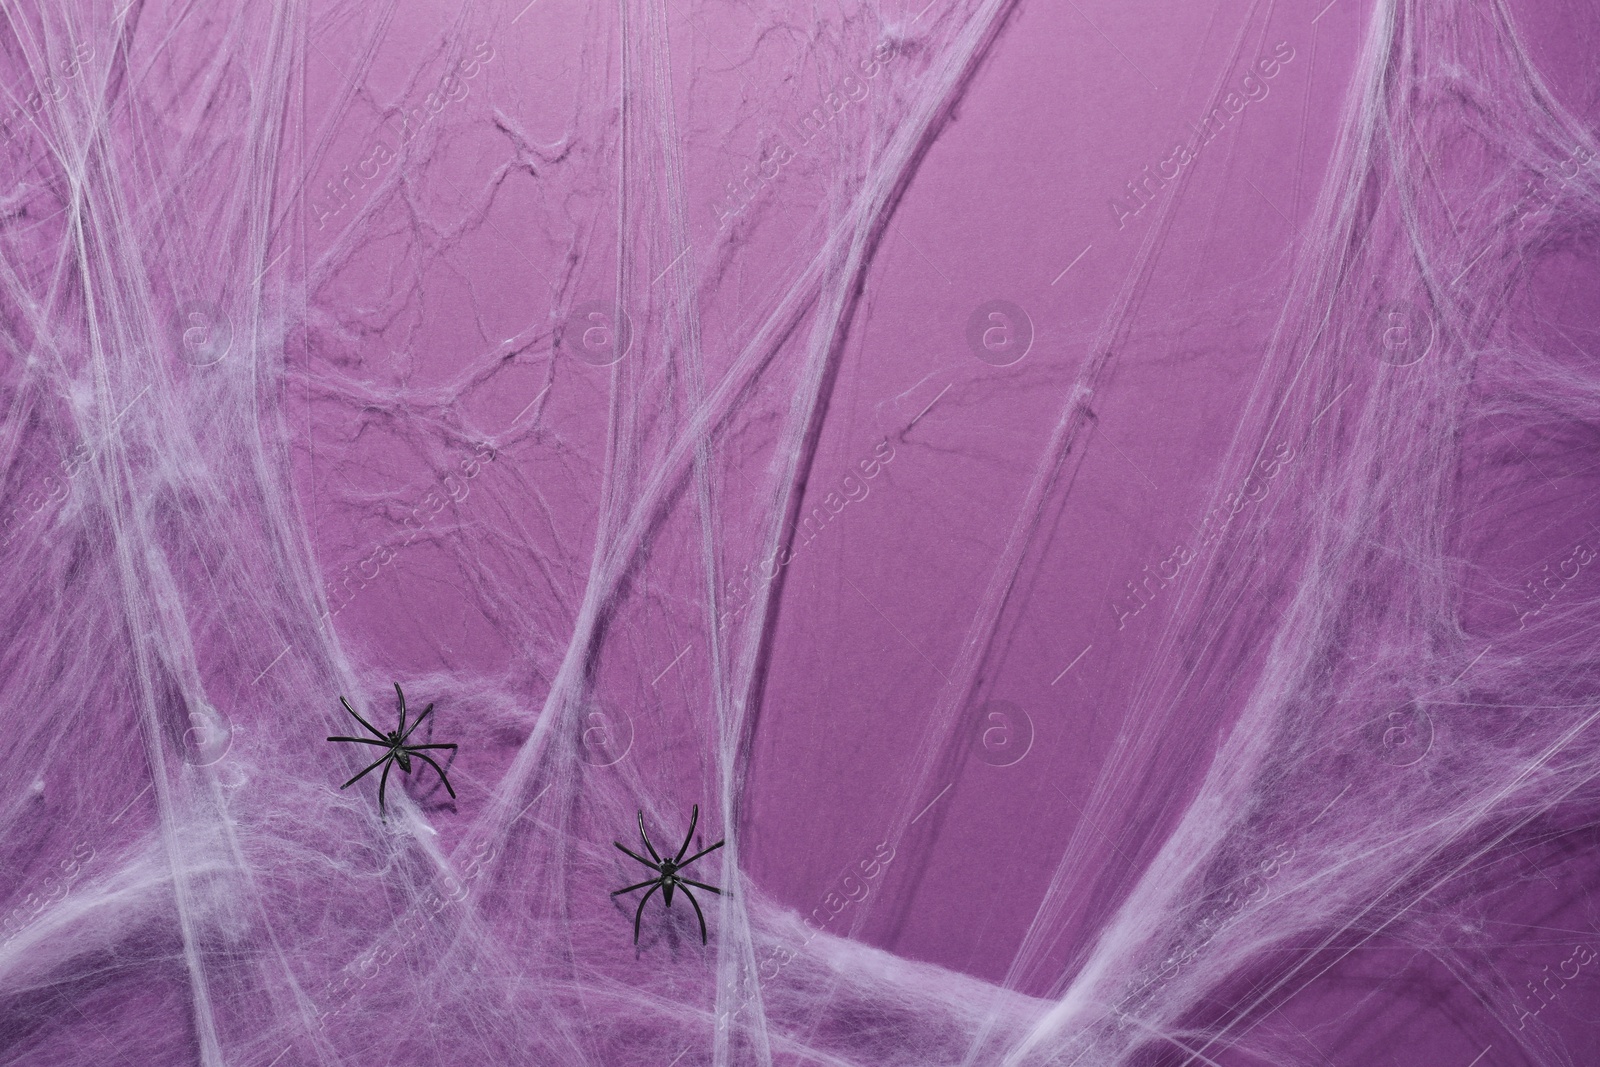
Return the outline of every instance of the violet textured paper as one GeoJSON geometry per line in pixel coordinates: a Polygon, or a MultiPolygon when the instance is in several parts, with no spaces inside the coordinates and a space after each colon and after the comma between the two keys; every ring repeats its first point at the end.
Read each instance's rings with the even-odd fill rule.
{"type": "Polygon", "coordinates": [[[0,1064],[996,1067],[1175,1065],[1508,1067],[1600,1063],[1598,609],[1600,11],[1568,0],[1124,1],[913,0],[908,6],[549,1],[451,4],[44,2],[5,5],[0,27],[0,721],[0,1064]],[[376,770],[400,685],[429,758],[376,770]],[[650,852],[695,859],[673,898],[641,886],[650,852]]]}

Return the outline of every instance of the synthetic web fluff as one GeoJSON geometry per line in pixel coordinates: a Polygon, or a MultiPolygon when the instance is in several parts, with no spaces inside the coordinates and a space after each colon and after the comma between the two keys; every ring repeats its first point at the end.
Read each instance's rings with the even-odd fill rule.
{"type": "MultiPolygon", "coordinates": [[[[730,577],[788,550],[868,267],[911,177],[974,76],[1007,41],[1008,4],[961,1],[894,22],[861,15],[799,30],[823,67],[888,48],[874,107],[840,114],[835,137],[792,168],[823,185],[818,225],[785,236],[789,268],[735,341],[703,341],[699,310],[743,275],[671,258],[689,239],[664,4],[627,0],[582,20],[605,45],[580,64],[571,122],[604,135],[551,147],[474,94],[515,12],[462,7],[399,98],[442,97],[352,178],[308,191],[301,174],[338,172],[332,125],[299,126],[320,33],[348,19],[388,28],[400,6],[137,3],[5,5],[0,52],[12,98],[0,234],[3,562],[0,1058],[18,1064],[826,1064],[830,1066],[1219,1063],[1277,1006],[1378,935],[1423,947],[1468,984],[1538,1063],[1564,1060],[1471,921],[1507,853],[1531,849],[1556,870],[1594,812],[1600,738],[1592,596],[1577,582],[1535,606],[1481,563],[1485,494],[1525,491],[1540,447],[1585,463],[1600,432],[1600,370],[1583,350],[1513,328],[1512,310],[1541,258],[1588,245],[1600,205],[1600,144],[1542,86],[1503,7],[1478,0],[1377,3],[1361,46],[1334,154],[1236,439],[1215,480],[1215,519],[1138,688],[1137,706],[1003,984],[990,984],[811,928],[740,871],[749,772],[784,583],[771,579],[732,596],[730,577]],[[377,384],[336,356],[421,298],[420,269],[484,218],[502,184],[523,173],[566,182],[572,252],[551,288],[566,300],[594,257],[630,321],[630,354],[606,371],[604,461],[589,459],[536,401],[492,433],[475,402],[562,337],[545,321],[484,345],[439,382],[377,384]],[[419,737],[484,755],[448,764],[458,805],[425,772],[388,787],[386,820],[368,790],[335,788],[369,761],[323,737],[354,730],[334,695],[384,726],[394,673],[340,644],[370,581],[403,556],[449,577],[508,649],[495,669],[404,674],[411,700],[441,709],[419,737]],[[710,948],[681,904],[631,944],[632,910],[606,894],[629,869],[610,845],[641,809],[660,846],[679,841],[690,801],[701,803],[700,846],[727,842],[697,874],[729,892],[705,897],[710,948]],[[1148,814],[1122,770],[1152,762],[1166,722],[1209,715],[1222,737],[1184,808],[1120,871],[1086,868],[1098,831],[1148,814]],[[348,450],[380,437],[443,485],[423,506],[320,482],[323,457],[297,435],[311,420],[348,450]],[[699,700],[661,707],[636,623],[655,610],[694,630],[699,700]],[[308,485],[383,519],[359,565],[330,577],[313,555],[308,485]],[[541,480],[507,462],[536,449],[587,492],[594,519],[574,544],[541,480]],[[1094,879],[1111,904],[1070,965],[1053,964],[1069,896],[1094,879]],[[433,169],[448,143],[492,144],[494,182],[470,196],[433,169]],[[636,707],[632,758],[596,758],[599,707],[636,707]],[[1423,359],[1397,361],[1374,326],[1396,313],[1430,338],[1423,359]],[[332,316],[351,265],[384,286],[384,298],[332,316]],[[1276,480],[1269,499],[1250,488],[1265,462],[1276,480]]],[[[903,775],[906,799],[877,862],[914,854],[922,809],[981,685],[1022,559],[1097,437],[1088,405],[1108,384],[1134,301],[1116,302],[1061,402],[965,641],[903,775]]],[[[357,54],[337,106],[355,109],[372,49],[357,54]]],[[[746,205],[730,227],[759,236],[771,199],[746,205]]],[[[407,603],[424,620],[433,611],[425,585],[407,603]]],[[[1559,573],[1590,562],[1582,543],[1559,573]]]]}

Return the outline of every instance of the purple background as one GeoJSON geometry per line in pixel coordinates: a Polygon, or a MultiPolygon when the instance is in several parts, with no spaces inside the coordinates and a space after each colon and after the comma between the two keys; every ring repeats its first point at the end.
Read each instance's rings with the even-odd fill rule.
{"type": "MultiPolygon", "coordinates": [[[[741,886],[800,917],[836,910],[827,931],[1035,998],[1058,997],[1192,798],[1239,711],[1238,691],[1163,699],[1208,559],[1195,531],[1228,486],[1227,450],[1252,419],[1293,262],[1318,250],[1313,227],[1373,5],[1132,2],[1017,5],[974,62],[955,103],[871,230],[859,288],[834,278],[823,293],[860,295],[839,331],[796,522],[820,507],[830,515],[776,573],[752,720],[738,747],[738,826],[723,826],[700,522],[691,476],[678,477],[596,639],[584,709],[552,727],[579,758],[551,792],[499,793],[566,656],[606,517],[638,499],[704,390],[722,381],[765,325],[792,328],[718,424],[712,464],[725,612],[759,590],[772,473],[822,297],[783,315],[778,304],[830,235],[846,234],[851,177],[915,118],[916,92],[952,46],[943,10],[514,2],[506,5],[320,5],[289,11],[282,104],[284,137],[255,167],[272,196],[261,279],[202,209],[174,210],[170,296],[234,339],[214,365],[231,372],[249,343],[277,354],[262,399],[281,410],[285,476],[330,621],[241,619],[223,598],[195,629],[198,669],[229,731],[214,766],[245,760],[251,790],[270,781],[269,741],[311,782],[275,819],[324,802],[347,773],[326,754],[339,690],[383,716],[397,679],[417,706],[437,700],[436,738],[459,742],[453,804],[422,774],[410,794],[456,863],[502,814],[533,804],[543,832],[625,845],[635,798],[670,840],[699,803],[704,843],[737,833],[741,886]],[[1040,510],[968,696],[958,664],[1062,411],[1088,420],[1040,510]],[[1129,218],[1111,207],[1275,47],[1280,65],[1255,98],[1129,218]],[[1021,310],[1027,353],[985,358],[968,343],[973,315],[990,300],[1021,310]],[[892,46],[864,90],[805,145],[794,125],[883,41],[892,46]],[[587,308],[628,315],[632,346],[610,367],[579,358],[587,308]],[[793,154],[727,222],[728,184],[762,168],[781,140],[793,154]],[[1180,545],[1196,559],[1135,614],[1129,584],[1173,561],[1180,545]],[[443,86],[449,99],[402,145],[400,116],[443,86]],[[844,881],[885,841],[895,858],[860,882],[844,881]],[[933,742],[945,701],[955,701],[954,740],[933,742]],[[1068,397],[1103,354],[1092,392],[1068,397]]],[[[1408,924],[1324,946],[1302,985],[1271,996],[1211,1058],[1221,1063],[1513,1065],[1600,1057],[1600,980],[1586,972],[1538,1014],[1546,1047],[1520,1046],[1501,999],[1600,936],[1587,815],[1562,808],[1563,827],[1493,849],[1408,924]]],[[[1525,584],[1583,537],[1593,546],[1591,439],[1539,432],[1510,415],[1473,424],[1461,477],[1462,619],[1483,644],[1516,624],[1525,584]]],[[[601,898],[627,869],[608,857],[562,868],[526,826],[502,842],[482,921],[532,973],[578,961],[618,986],[714,992],[711,966],[687,924],[679,955],[630,954],[628,919],[601,898]],[[525,924],[562,922],[581,913],[561,950],[525,924]]],[[[154,933],[98,986],[87,963],[51,978],[49,998],[11,986],[8,1063],[200,1061],[176,943],[154,933]]],[[[1484,347],[1526,344],[1588,364],[1599,332],[1593,229],[1581,228],[1515,270],[1484,347]]],[[[408,1044],[367,1016],[327,1045],[252,1032],[244,994],[225,1002],[224,1062],[389,1063],[489,1062],[496,1044],[441,1012],[408,1044]]],[[[210,50],[246,48],[219,15],[140,5],[129,68],[171,90],[167,128],[116,128],[225,175],[253,173],[248,158],[174,147],[208,121],[184,109],[185,74],[210,50]]],[[[96,841],[99,880],[172,817],[133,769],[54,815],[47,846],[12,812],[16,855],[65,856],[74,836],[96,841]]],[[[1563,105],[1588,124],[1598,117],[1594,6],[1522,1],[1509,9],[1537,70],[1563,105]]],[[[309,936],[341,911],[300,868],[273,908],[309,936]]],[[[33,774],[90,775],[88,759],[43,743],[8,779],[20,794],[33,774]]],[[[596,1063],[676,1063],[646,1035],[584,1045],[596,1063]]],[[[1393,776],[1453,773],[1378,739],[1353,756],[1393,776]]],[[[554,995],[551,1017],[597,1033],[618,1008],[554,995]]],[[[38,650],[68,646],[63,632],[16,607],[10,640],[38,650]]],[[[1195,1010],[1196,1027],[1255,996],[1248,968],[1195,1010]]],[[[310,851],[358,852],[375,829],[352,816],[310,851]]],[[[1267,489],[1261,509],[1293,505],[1315,451],[1267,489]]],[[[1260,664],[1245,604],[1239,657],[1201,670],[1243,677],[1260,664]]],[[[240,505],[241,553],[287,543],[240,505]]],[[[8,508],[38,484],[50,460],[14,461],[8,508]]],[[[363,902],[388,891],[372,861],[349,861],[363,902]]],[[[1473,176],[1440,163],[1444,210],[1473,176]]],[[[714,1062],[711,1039],[694,1028],[685,1065],[714,1062]]],[[[24,362],[13,352],[6,373],[16,423],[24,362]]],[[[200,539],[211,535],[199,506],[173,520],[200,539]]],[[[114,55],[108,11],[83,26],[114,55]]],[[[207,402],[198,389],[177,403],[192,428],[207,402]]],[[[27,872],[5,885],[18,902],[44,882],[27,872]]],[[[312,1001],[337,967],[304,967],[312,1001]]],[[[219,415],[210,444],[234,440],[239,425],[219,415]]],[[[190,174],[186,196],[226,199],[190,174]]],[[[180,580],[204,589],[198,555],[180,580]]],[[[731,887],[731,864],[699,875],[731,887]]],[[[1436,327],[1408,319],[1408,345],[1436,327]]],[[[190,365],[215,353],[190,337],[190,365]]],[[[240,31],[265,49],[265,22],[240,31]]],[[[13,552],[7,575],[36,566],[13,552]]]]}

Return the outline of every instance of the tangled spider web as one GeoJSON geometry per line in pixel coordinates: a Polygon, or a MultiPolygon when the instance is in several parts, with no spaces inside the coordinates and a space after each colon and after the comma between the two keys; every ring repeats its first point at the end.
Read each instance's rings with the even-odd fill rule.
{"type": "Polygon", "coordinates": [[[167,1064],[1170,1064],[1360,1062],[1385,1000],[1445,986],[1478,1014],[1394,1032],[1437,1061],[1576,1063],[1595,1039],[1573,1021],[1597,928],[1583,896],[1600,752],[1588,496],[1600,405],[1587,313],[1600,169],[1585,94],[1540,72],[1523,12],[1495,2],[1392,0],[1298,13],[1247,1],[1176,13],[1155,83],[1132,36],[1157,7],[1042,12],[1000,0],[831,9],[623,0],[613,6],[66,3],[4,6],[0,286],[5,647],[0,1062],[167,1064]],[[339,695],[377,723],[396,684],[434,713],[420,730],[459,794],[427,769],[337,788],[370,761],[325,737],[345,728],[339,695]],[[701,858],[708,945],[691,908],[634,907],[613,893],[639,873],[615,847],[638,821],[701,858]],[[1409,951],[1411,984],[1341,1001],[1379,945],[1409,951]],[[1509,959],[1502,924],[1530,909],[1560,935],[1509,959]],[[1003,108],[1022,73],[1050,80],[1031,107],[1003,108]],[[1122,146],[1097,114],[1152,117],[1122,146]],[[1063,255],[1039,234],[1084,233],[1063,255]]]}

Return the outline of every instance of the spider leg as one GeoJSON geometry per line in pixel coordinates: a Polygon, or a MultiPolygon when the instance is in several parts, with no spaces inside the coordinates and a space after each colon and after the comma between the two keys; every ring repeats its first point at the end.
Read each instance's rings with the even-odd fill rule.
{"type": "Polygon", "coordinates": [[[420,759],[425,761],[436,770],[450,795],[455,800],[456,795],[447,778],[444,770],[435,760],[423,753],[411,750],[411,754],[415,755],[420,759]]]}
{"type": "Polygon", "coordinates": [[[435,744],[409,745],[403,746],[409,751],[415,751],[421,749],[458,749],[457,745],[453,743],[447,744],[435,744]]]}
{"type": "Polygon", "coordinates": [[[702,850],[687,860],[677,863],[678,868],[685,867],[718,848],[722,847],[725,841],[720,841],[702,850]]]}
{"type": "Polygon", "coordinates": [[[649,861],[620,841],[610,841],[623,851],[636,859],[644,864],[652,870],[661,870],[661,865],[649,861]]]}
{"type": "Polygon", "coordinates": [[[682,858],[691,843],[698,819],[698,804],[692,806],[692,814],[690,826],[680,849],[674,858],[675,864],[681,864],[682,858]]]}
{"type": "Polygon", "coordinates": [[[404,741],[432,712],[434,706],[431,702],[425,709],[423,713],[419,715],[409,728],[404,727],[403,722],[401,727],[402,737],[404,741]]]}
{"type": "Polygon", "coordinates": [[[614,896],[633,891],[646,886],[659,883],[659,879],[652,879],[611,892],[610,895],[614,896]]]}
{"type": "Polygon", "coordinates": [[[397,693],[399,717],[398,731],[403,735],[406,733],[405,721],[406,715],[405,700],[400,686],[398,682],[394,683],[397,693]]]}
{"type": "Polygon", "coordinates": [[[684,895],[689,899],[696,912],[699,923],[702,933],[702,938],[703,944],[708,944],[708,938],[706,925],[703,913],[700,906],[689,889],[685,886],[683,890],[684,895]]]}
{"type": "Polygon", "coordinates": [[[393,758],[393,753],[388,753],[377,761],[368,766],[340,787],[342,789],[346,788],[360,779],[372,770],[385,763],[393,758]]]}
{"type": "Polygon", "coordinates": [[[652,845],[646,833],[642,815],[642,809],[638,814],[638,821],[641,837],[647,849],[658,865],[660,864],[661,858],[652,845]]]}
{"type": "Polygon", "coordinates": [[[348,713],[354,717],[358,722],[379,738],[384,738],[387,736],[375,727],[356,712],[345,698],[341,695],[339,699],[348,713]]]}
{"type": "Polygon", "coordinates": [[[693,811],[690,815],[690,832],[683,834],[683,848],[678,849],[678,855],[671,858],[675,864],[683,864],[683,854],[690,850],[690,841],[694,841],[694,827],[699,824],[699,805],[694,805],[693,811]]]}
{"type": "Polygon", "coordinates": [[[635,925],[635,944],[637,945],[640,934],[640,925],[642,918],[642,913],[647,902],[651,895],[660,887],[658,883],[655,887],[648,891],[640,901],[636,912],[635,925]]]}
{"type": "Polygon", "coordinates": [[[385,767],[380,780],[380,789],[379,793],[380,803],[380,814],[386,816],[385,795],[387,779],[393,766],[392,762],[385,767]]]}
{"type": "Polygon", "coordinates": [[[362,738],[341,736],[328,736],[327,741],[347,742],[362,743],[382,747],[390,747],[388,742],[366,738],[362,738]]]}
{"type": "MultiPolygon", "coordinates": [[[[719,895],[723,895],[723,891],[719,888],[677,875],[676,877],[682,882],[715,893],[719,895]]],[[[685,895],[690,895],[687,889],[684,889],[685,895]]]]}

